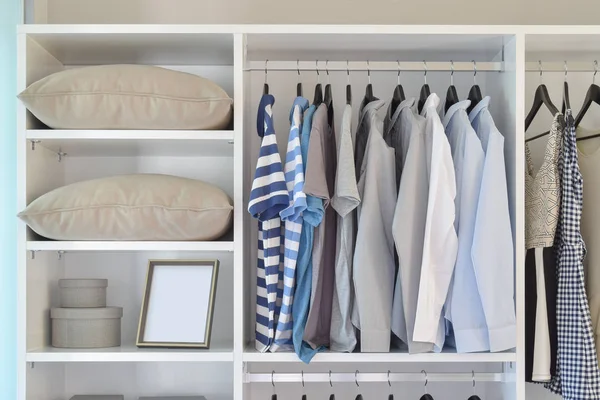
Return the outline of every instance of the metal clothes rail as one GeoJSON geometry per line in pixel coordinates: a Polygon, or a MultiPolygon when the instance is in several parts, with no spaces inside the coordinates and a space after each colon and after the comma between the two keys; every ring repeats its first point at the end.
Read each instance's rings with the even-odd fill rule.
{"type": "Polygon", "coordinates": [[[466,62],[462,61],[458,62],[451,61],[439,62],[420,61],[416,62],[391,61],[329,61],[323,60],[301,61],[274,61],[266,60],[264,61],[251,61],[247,63],[246,71],[307,71],[325,73],[328,71],[342,71],[346,72],[357,71],[365,72],[372,71],[417,71],[421,72],[442,71],[469,72],[473,73],[478,72],[500,72],[504,71],[504,62],[476,62],[470,61],[466,62]]]}
{"type": "Polygon", "coordinates": [[[509,382],[514,381],[514,374],[508,373],[478,373],[474,372],[462,373],[427,373],[423,371],[420,373],[395,373],[391,372],[381,373],[361,373],[357,371],[356,373],[256,373],[245,373],[245,383],[268,383],[272,384],[281,383],[315,383],[319,382],[338,383],[354,383],[358,385],[362,383],[387,382],[472,382],[509,382]]]}

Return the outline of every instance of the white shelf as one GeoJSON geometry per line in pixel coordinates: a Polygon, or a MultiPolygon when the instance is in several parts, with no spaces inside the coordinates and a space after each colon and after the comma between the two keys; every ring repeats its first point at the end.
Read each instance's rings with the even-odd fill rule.
{"type": "MultiPolygon", "coordinates": [[[[402,362],[421,363],[428,362],[467,362],[471,363],[488,362],[516,362],[516,353],[512,352],[486,353],[468,353],[458,354],[449,350],[444,349],[444,352],[438,354],[434,353],[410,354],[396,350],[389,353],[345,353],[327,352],[319,353],[312,359],[311,363],[378,363],[391,362],[389,363],[402,362]]],[[[291,352],[273,353],[261,353],[251,348],[247,348],[243,356],[243,361],[248,362],[267,362],[271,363],[288,362],[301,362],[295,353],[291,352]]]]}
{"type": "Polygon", "coordinates": [[[233,362],[233,354],[232,349],[224,346],[214,346],[209,350],[196,349],[192,350],[182,349],[154,349],[138,348],[132,345],[118,347],[97,349],[63,349],[51,347],[45,347],[41,349],[27,352],[26,361],[29,362],[233,362]]]}
{"type": "Polygon", "coordinates": [[[27,241],[27,250],[32,251],[68,251],[72,252],[97,251],[201,251],[224,252],[232,252],[234,248],[233,241],[203,241],[195,242],[191,241],[187,242],[149,241],[50,241],[33,241],[27,241]]]}
{"type": "Polygon", "coordinates": [[[233,149],[234,131],[187,131],[143,130],[72,130],[32,129],[26,131],[26,139],[40,141],[36,146],[41,146],[56,152],[61,151],[72,157],[94,157],[101,156],[122,157],[145,156],[192,156],[233,157],[233,149]]]}

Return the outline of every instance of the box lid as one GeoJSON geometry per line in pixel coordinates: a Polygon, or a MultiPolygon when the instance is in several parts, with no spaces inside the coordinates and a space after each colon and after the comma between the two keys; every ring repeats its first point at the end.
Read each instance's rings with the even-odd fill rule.
{"type": "Polygon", "coordinates": [[[106,307],[104,308],[51,308],[51,318],[62,319],[110,319],[121,318],[123,315],[123,307],[106,307]]]}
{"type": "Polygon", "coordinates": [[[104,288],[108,286],[108,279],[59,279],[59,288],[91,288],[104,287],[104,288]]]}

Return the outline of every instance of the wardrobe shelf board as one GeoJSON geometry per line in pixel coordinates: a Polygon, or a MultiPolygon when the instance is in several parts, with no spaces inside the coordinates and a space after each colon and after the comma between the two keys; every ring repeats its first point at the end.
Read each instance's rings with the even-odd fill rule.
{"type": "Polygon", "coordinates": [[[40,141],[35,146],[41,146],[55,152],[61,151],[72,157],[98,157],[102,156],[119,157],[150,156],[192,156],[233,157],[234,130],[218,131],[193,131],[185,130],[181,131],[157,130],[50,130],[32,129],[26,131],[26,138],[30,141],[40,141]]]}
{"type": "Polygon", "coordinates": [[[133,345],[126,345],[120,347],[96,349],[63,349],[51,347],[46,347],[36,350],[27,352],[26,361],[29,362],[233,362],[233,350],[224,345],[213,345],[211,350],[189,349],[149,349],[145,348],[141,349],[133,345]]]}
{"type": "Polygon", "coordinates": [[[234,252],[234,245],[232,241],[189,241],[184,242],[176,241],[171,242],[167,241],[53,241],[33,240],[27,242],[27,250],[32,251],[59,251],[84,252],[105,251],[107,252],[114,251],[201,251],[222,252],[234,252]]]}
{"type": "MultiPolygon", "coordinates": [[[[445,350],[441,353],[437,354],[433,353],[411,354],[404,352],[376,353],[345,353],[327,352],[319,353],[312,359],[311,363],[317,362],[326,363],[363,363],[398,362],[403,363],[408,362],[412,363],[431,362],[499,362],[515,362],[517,358],[515,352],[485,353],[473,353],[459,354],[445,350]]],[[[290,362],[301,362],[295,353],[291,352],[279,353],[261,353],[250,348],[246,350],[243,356],[243,361],[248,362],[265,362],[269,363],[290,362]]]]}

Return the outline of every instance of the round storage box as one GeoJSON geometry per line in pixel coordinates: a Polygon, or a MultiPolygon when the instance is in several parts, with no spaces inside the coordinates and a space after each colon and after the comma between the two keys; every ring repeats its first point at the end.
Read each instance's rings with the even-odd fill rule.
{"type": "Polygon", "coordinates": [[[70,308],[83,308],[106,307],[106,289],[108,285],[107,279],[59,279],[60,297],[60,301],[61,307],[70,308]]]}
{"type": "Polygon", "coordinates": [[[63,348],[99,348],[120,346],[121,342],[121,320],[124,310],[120,307],[107,307],[105,308],[51,308],[52,330],[52,346],[63,348]]]}

